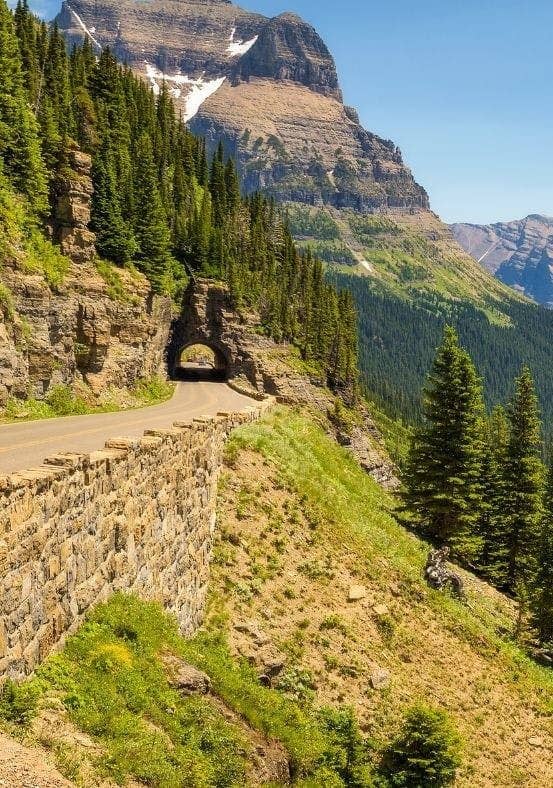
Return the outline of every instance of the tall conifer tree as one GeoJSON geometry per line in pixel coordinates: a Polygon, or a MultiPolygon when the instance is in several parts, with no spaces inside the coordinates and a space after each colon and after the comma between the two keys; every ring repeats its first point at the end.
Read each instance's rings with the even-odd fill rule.
{"type": "Polygon", "coordinates": [[[418,431],[412,445],[407,476],[406,500],[409,507],[418,515],[425,530],[433,538],[451,547],[456,555],[466,559],[473,559],[478,555],[482,541],[476,530],[482,504],[481,474],[482,460],[482,422],[483,408],[481,384],[468,354],[460,348],[457,335],[453,328],[446,327],[442,344],[438,350],[424,393],[424,424],[418,431]]]}
{"type": "Polygon", "coordinates": [[[147,134],[143,134],[138,143],[135,176],[135,192],[136,204],[134,226],[136,239],[138,244],[137,262],[140,268],[148,276],[154,290],[158,292],[163,291],[167,284],[167,279],[172,266],[170,234],[157,183],[155,166],[150,138],[147,134]]]}
{"type": "Polygon", "coordinates": [[[45,214],[47,210],[47,174],[41,155],[37,124],[35,120],[23,82],[21,58],[12,15],[4,1],[0,0],[0,159],[5,173],[19,191],[27,196],[34,210],[39,214],[45,214]]]}
{"type": "Polygon", "coordinates": [[[538,403],[531,371],[525,366],[515,384],[515,393],[508,408],[509,434],[505,477],[507,488],[506,503],[506,586],[514,592],[518,584],[528,587],[534,580],[537,569],[537,552],[540,534],[544,472],[541,456],[541,428],[538,410],[538,403]]]}
{"type": "Polygon", "coordinates": [[[482,476],[483,504],[479,528],[483,541],[483,549],[479,564],[485,573],[497,586],[504,586],[507,576],[508,538],[508,499],[507,501],[508,485],[506,477],[507,457],[509,438],[509,427],[505,410],[502,406],[497,406],[487,421],[485,428],[482,476]]]}

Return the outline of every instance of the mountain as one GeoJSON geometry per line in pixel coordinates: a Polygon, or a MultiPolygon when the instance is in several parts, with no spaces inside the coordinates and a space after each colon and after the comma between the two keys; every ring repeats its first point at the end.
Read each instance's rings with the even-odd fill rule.
{"type": "Polygon", "coordinates": [[[279,199],[371,211],[383,209],[427,209],[429,203],[425,190],[416,183],[395,144],[363,129],[355,110],[344,106],[334,60],[316,30],[295,14],[287,13],[271,19],[244,10],[225,0],[153,0],[147,4],[128,0],[72,0],[64,3],[55,21],[72,44],[87,35],[97,50],[108,45],[118,58],[149,81],[156,93],[165,80],[180,110],[194,132],[206,137],[212,151],[222,138],[228,153],[237,159],[246,190],[268,190],[279,199]]]}
{"type": "Polygon", "coordinates": [[[553,308],[553,218],[534,214],[521,220],[485,225],[458,223],[451,226],[454,237],[465,250],[500,280],[540,303],[553,308]]]}

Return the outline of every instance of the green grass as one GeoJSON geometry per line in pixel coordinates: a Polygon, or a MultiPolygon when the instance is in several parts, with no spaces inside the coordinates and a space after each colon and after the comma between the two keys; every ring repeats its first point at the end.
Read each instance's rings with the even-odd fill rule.
{"type": "Polygon", "coordinates": [[[157,605],[144,603],[132,597],[117,595],[96,610],[75,636],[69,639],[61,653],[50,658],[37,672],[34,682],[44,697],[60,696],[72,723],[101,744],[103,752],[97,763],[97,773],[121,784],[131,777],[147,785],[177,788],[186,774],[188,786],[238,786],[244,784],[248,745],[239,729],[227,722],[209,698],[183,695],[170,686],[161,656],[170,652],[176,654],[184,650],[184,642],[178,633],[176,624],[157,605]]]}
{"type": "Polygon", "coordinates": [[[36,221],[30,214],[23,199],[13,191],[6,177],[0,174],[0,265],[7,260],[15,262],[23,271],[41,274],[52,289],[56,289],[62,285],[70,266],[70,260],[63,256],[57,247],[43,235],[36,221]]]}
{"type": "MultiPolygon", "coordinates": [[[[0,717],[12,724],[11,732],[27,728],[39,708],[57,708],[60,701],[73,724],[101,745],[101,754],[95,757],[95,774],[123,785],[130,777],[157,788],[227,788],[243,786],[253,749],[240,718],[267,737],[280,741],[288,752],[294,785],[328,785],[337,788],[352,784],[347,777],[352,768],[367,778],[355,784],[362,788],[370,786],[368,767],[359,731],[350,710],[303,708],[280,692],[262,687],[252,667],[231,657],[218,619],[190,641],[179,635],[177,623],[156,604],[119,593],[93,611],[77,633],[68,639],[61,652],[47,659],[30,680],[18,686],[9,684],[0,697],[0,717]],[[209,673],[215,694],[240,717],[224,716],[211,696],[186,696],[170,686],[166,662],[177,657],[209,673]]],[[[53,740],[52,747],[59,757],[57,764],[78,781],[78,765],[65,746],[62,750],[53,740]]]]}
{"type": "Polygon", "coordinates": [[[134,293],[129,293],[125,286],[119,270],[113,263],[105,260],[97,259],[95,265],[97,271],[107,285],[109,299],[123,303],[129,303],[133,304],[138,302],[138,297],[134,293]]]}
{"type": "Polygon", "coordinates": [[[553,672],[535,664],[505,632],[512,630],[512,621],[498,611],[492,599],[485,595],[470,595],[469,606],[428,588],[422,577],[429,546],[401,526],[394,515],[397,505],[396,499],[384,490],[362,470],[348,452],[330,439],[321,428],[300,414],[285,408],[278,408],[262,422],[241,427],[231,438],[231,451],[246,448],[257,451],[277,468],[283,482],[300,497],[306,510],[315,511],[330,524],[342,541],[363,557],[372,580],[386,590],[392,578],[398,578],[410,588],[414,599],[423,600],[435,613],[440,625],[471,645],[476,651],[502,667],[506,677],[513,676],[513,688],[522,693],[529,691],[540,698],[541,709],[548,714],[553,713],[553,672]]]}
{"type": "Polygon", "coordinates": [[[69,270],[70,262],[68,258],[62,255],[58,248],[49,241],[35,228],[30,228],[26,248],[27,253],[23,259],[22,269],[29,272],[41,273],[50,287],[55,290],[62,285],[69,270]]]}
{"type": "Polygon", "coordinates": [[[412,427],[406,424],[399,418],[393,419],[385,413],[374,403],[370,401],[369,406],[370,413],[382,437],[385,446],[392,460],[401,468],[404,464],[407,458],[409,450],[412,432],[412,427]]]}
{"type": "MultiPolygon", "coordinates": [[[[121,406],[116,401],[105,400],[96,404],[74,393],[70,387],[65,385],[59,385],[52,388],[44,400],[39,400],[31,396],[24,400],[13,397],[8,399],[1,419],[8,422],[17,421],[27,421],[54,418],[73,415],[82,415],[120,411],[131,409],[121,406]]],[[[171,398],[174,392],[174,384],[159,376],[154,376],[137,381],[131,393],[133,398],[132,408],[140,408],[162,403],[171,398]]]]}
{"type": "Polygon", "coordinates": [[[140,406],[145,406],[157,404],[166,401],[172,397],[175,390],[175,384],[157,375],[151,377],[140,379],[135,385],[133,392],[140,406]]]}

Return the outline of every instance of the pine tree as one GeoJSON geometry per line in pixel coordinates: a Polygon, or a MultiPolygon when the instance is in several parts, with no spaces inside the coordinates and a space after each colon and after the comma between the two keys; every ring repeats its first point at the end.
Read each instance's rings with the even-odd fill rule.
{"type": "Polygon", "coordinates": [[[528,586],[533,583],[537,569],[537,550],[539,542],[543,488],[543,465],[541,461],[541,428],[534,384],[530,370],[525,366],[515,384],[515,394],[508,408],[509,434],[505,472],[507,489],[506,502],[506,585],[513,592],[519,584],[528,586]]]}
{"type": "Polygon", "coordinates": [[[493,411],[485,426],[485,434],[482,473],[483,504],[479,528],[483,542],[483,548],[479,563],[480,567],[493,583],[500,587],[505,585],[507,577],[507,523],[508,503],[507,499],[508,485],[505,476],[509,438],[509,429],[505,409],[498,405],[493,411]]]}
{"type": "Polygon", "coordinates": [[[143,134],[138,142],[136,162],[135,183],[136,207],[134,225],[135,234],[138,245],[137,260],[138,267],[147,275],[155,292],[161,292],[167,287],[169,274],[172,265],[170,233],[158,188],[151,142],[147,134],[143,134]]]}
{"type": "Polygon", "coordinates": [[[91,228],[96,234],[96,248],[99,255],[121,265],[131,261],[136,251],[136,245],[130,228],[123,218],[119,198],[112,155],[108,144],[105,142],[94,160],[92,172],[94,191],[92,199],[91,222],[91,228]]]}
{"type": "Polygon", "coordinates": [[[483,409],[481,384],[468,354],[460,348],[455,330],[446,326],[442,344],[437,353],[424,393],[424,425],[418,430],[412,445],[406,477],[407,488],[405,495],[408,506],[418,515],[426,532],[433,538],[450,546],[456,555],[466,559],[474,559],[480,550],[481,539],[476,531],[482,505],[482,493],[480,477],[482,464],[482,421],[483,409]]]}
{"type": "Polygon", "coordinates": [[[48,208],[47,197],[47,174],[41,155],[37,124],[29,104],[29,99],[24,88],[21,59],[12,15],[4,1],[0,0],[0,159],[3,163],[4,172],[20,192],[27,196],[31,205],[37,214],[45,214],[48,208]]]}
{"type": "Polygon", "coordinates": [[[553,463],[548,470],[546,489],[544,497],[543,513],[538,551],[539,557],[539,567],[534,585],[531,604],[532,616],[532,622],[537,632],[540,643],[553,646],[553,463]]]}

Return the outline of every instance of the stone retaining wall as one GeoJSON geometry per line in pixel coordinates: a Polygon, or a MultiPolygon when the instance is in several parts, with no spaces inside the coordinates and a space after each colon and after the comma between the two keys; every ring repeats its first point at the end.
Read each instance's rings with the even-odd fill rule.
{"type": "Polygon", "coordinates": [[[81,621],[88,609],[120,589],[158,600],[177,616],[184,633],[191,633],[202,620],[209,572],[209,563],[216,512],[216,485],[225,442],[232,427],[256,419],[273,404],[271,399],[253,404],[246,412],[196,419],[190,423],[176,423],[171,430],[147,431],[141,440],[118,439],[107,442],[105,449],[88,455],[62,454],[50,458],[40,467],[0,479],[0,675],[19,677],[29,674],[81,621]]]}

